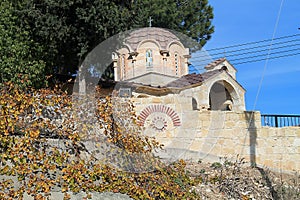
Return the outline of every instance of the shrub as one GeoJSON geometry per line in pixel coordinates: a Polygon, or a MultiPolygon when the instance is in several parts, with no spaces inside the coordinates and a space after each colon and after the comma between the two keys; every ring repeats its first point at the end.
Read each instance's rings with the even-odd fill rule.
{"type": "Polygon", "coordinates": [[[47,89],[22,91],[10,83],[6,83],[1,89],[0,96],[0,174],[7,177],[0,182],[0,198],[21,198],[25,192],[37,199],[47,198],[54,189],[58,189],[65,194],[65,199],[69,198],[68,192],[86,192],[88,198],[90,192],[117,192],[126,194],[135,199],[197,199],[196,195],[190,188],[197,183],[196,179],[191,179],[184,171],[185,164],[182,160],[167,166],[152,154],[153,150],[163,147],[154,139],[141,135],[141,128],[136,124],[137,119],[133,112],[133,105],[128,101],[107,97],[102,99],[89,96],[69,96],[62,92],[47,89]]]}

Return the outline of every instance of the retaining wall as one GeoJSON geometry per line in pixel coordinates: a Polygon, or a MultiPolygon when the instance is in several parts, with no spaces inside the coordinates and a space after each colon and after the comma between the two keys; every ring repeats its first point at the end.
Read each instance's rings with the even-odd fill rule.
{"type": "MultiPolygon", "coordinates": [[[[164,144],[166,151],[161,153],[162,157],[176,158],[180,159],[205,160],[211,162],[219,161],[221,157],[236,158],[237,155],[246,159],[252,165],[264,166],[274,170],[287,172],[300,171],[300,127],[284,127],[280,128],[266,127],[261,127],[261,117],[260,112],[246,112],[195,110],[191,109],[191,102],[184,98],[161,97],[159,98],[134,99],[137,116],[144,112],[148,105],[155,109],[154,105],[161,105],[173,109],[180,118],[180,126],[174,126],[173,119],[165,113],[156,114],[162,111],[152,109],[142,121],[149,122],[144,133],[156,137],[158,141],[164,144]],[[159,118],[165,120],[166,127],[163,131],[153,127],[159,118]],[[156,116],[151,118],[151,115],[156,116]]],[[[143,123],[146,127],[147,123],[143,123]]]]}

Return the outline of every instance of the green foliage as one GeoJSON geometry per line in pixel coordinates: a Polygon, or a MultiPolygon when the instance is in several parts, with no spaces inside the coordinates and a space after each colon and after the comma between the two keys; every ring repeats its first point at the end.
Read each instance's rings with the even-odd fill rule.
{"type": "Polygon", "coordinates": [[[128,8],[125,6],[123,1],[97,0],[88,1],[76,0],[67,1],[63,0],[52,1],[44,0],[40,1],[34,0],[27,0],[27,4],[23,6],[22,12],[20,12],[20,16],[25,19],[23,26],[29,26],[31,30],[30,36],[43,47],[44,54],[43,58],[47,61],[47,65],[51,67],[57,67],[56,71],[57,73],[66,74],[69,72],[74,73],[88,52],[101,42],[113,35],[130,28],[130,19],[131,15],[128,8]]]}
{"type": "Polygon", "coordinates": [[[211,164],[211,167],[215,169],[223,167],[222,166],[222,164],[218,162],[215,162],[211,164]]]}
{"type": "Polygon", "coordinates": [[[23,86],[30,86],[41,87],[45,85],[45,76],[56,73],[63,74],[75,73],[87,54],[96,46],[108,38],[121,32],[134,28],[148,26],[150,15],[153,20],[153,26],[167,28],[181,32],[193,38],[202,46],[209,40],[214,29],[211,23],[213,16],[212,9],[207,0],[193,0],[187,1],[175,0],[139,0],[133,1],[129,0],[125,1],[113,0],[94,0],[90,1],[74,0],[67,1],[63,0],[52,1],[48,0],[17,0],[11,2],[6,0],[1,1],[0,22],[0,46],[1,82],[10,81],[23,86]]]}
{"type": "Polygon", "coordinates": [[[45,64],[42,59],[41,61],[35,56],[40,49],[36,45],[33,41],[29,39],[29,33],[27,30],[20,28],[19,23],[18,25],[19,20],[16,14],[15,9],[10,1],[5,0],[0,2],[0,84],[7,81],[11,81],[16,84],[23,87],[32,86],[37,87],[41,87],[45,85],[45,64]]]}
{"type": "Polygon", "coordinates": [[[214,32],[214,28],[212,24],[213,14],[213,8],[208,4],[208,0],[176,0],[178,1],[170,0],[149,0],[147,1],[137,0],[134,5],[134,9],[137,14],[135,17],[135,26],[139,27],[144,26],[148,26],[149,22],[149,17],[151,16],[153,20],[152,25],[159,27],[167,28],[181,32],[197,41],[203,47],[210,38],[211,38],[211,34],[214,32]]]}
{"type": "Polygon", "coordinates": [[[213,13],[213,8],[208,4],[208,0],[197,0],[187,1],[182,0],[178,2],[178,7],[180,11],[180,15],[182,18],[182,22],[184,22],[179,25],[179,29],[175,29],[185,34],[194,39],[202,46],[204,46],[214,32],[214,26],[212,25],[213,13]]]}
{"type": "Polygon", "coordinates": [[[43,49],[42,59],[47,61],[47,66],[51,68],[55,67],[55,72],[63,74],[74,73],[85,57],[93,48],[106,39],[121,32],[134,28],[148,26],[148,22],[150,15],[153,19],[153,26],[167,28],[181,32],[193,38],[202,46],[210,39],[211,35],[214,31],[211,21],[213,17],[212,9],[207,0],[191,0],[187,1],[171,0],[128,0],[124,1],[116,0],[93,0],[89,1],[75,0],[66,1],[64,0],[51,1],[47,0],[26,0],[19,12],[19,17],[23,19],[21,27],[30,27],[30,38],[39,44],[43,49]]]}

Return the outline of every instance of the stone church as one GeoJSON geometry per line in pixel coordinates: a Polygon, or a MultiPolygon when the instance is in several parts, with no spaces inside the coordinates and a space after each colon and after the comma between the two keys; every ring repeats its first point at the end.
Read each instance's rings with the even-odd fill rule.
{"type": "MultiPolygon", "coordinates": [[[[108,41],[100,53],[108,52],[109,62],[114,75],[114,85],[108,84],[107,92],[103,95],[112,95],[114,100],[126,104],[129,98],[133,103],[136,115],[145,135],[154,137],[165,147],[158,153],[161,158],[165,158],[169,161],[180,159],[206,160],[213,162],[219,162],[221,157],[239,155],[253,165],[261,165],[276,169],[283,169],[289,171],[300,168],[299,155],[299,141],[300,131],[299,127],[279,128],[265,127],[261,126],[261,116],[259,111],[245,111],[245,90],[236,79],[237,70],[225,57],[215,60],[203,67],[203,73],[189,73],[192,52],[195,52],[192,45],[182,39],[183,37],[172,31],[160,28],[148,27],[127,32],[117,45],[112,45],[114,40],[108,41]],[[112,46],[118,48],[108,48],[112,46]]],[[[98,58],[99,53],[95,51],[94,56],[98,58]]],[[[124,126],[130,126],[127,122],[124,126]]],[[[116,106],[117,111],[121,108],[116,106]]]]}
{"type": "MultiPolygon", "coordinates": [[[[114,77],[117,84],[115,88],[115,97],[120,98],[129,97],[134,102],[137,115],[141,124],[145,129],[145,134],[156,137],[160,142],[171,148],[186,149],[191,143],[192,138],[196,138],[203,125],[203,121],[199,120],[203,114],[214,111],[227,112],[241,112],[245,111],[245,103],[244,99],[245,89],[236,81],[236,69],[225,58],[221,58],[212,62],[205,67],[205,72],[200,74],[189,74],[189,68],[191,55],[189,50],[173,32],[160,28],[148,27],[133,31],[126,38],[123,46],[113,55],[114,77]]],[[[213,121],[210,116],[208,121],[213,121]]]]}
{"type": "MultiPolygon", "coordinates": [[[[94,85],[99,84],[101,88],[101,97],[112,96],[113,102],[118,102],[114,108],[118,113],[129,100],[134,103],[134,111],[142,128],[142,134],[155,138],[159,143],[164,145],[164,149],[154,152],[168,162],[180,159],[199,161],[220,162],[220,157],[225,157],[234,161],[238,155],[253,166],[266,166],[271,169],[291,172],[296,169],[300,169],[300,139],[300,127],[282,127],[278,128],[262,126],[260,111],[245,111],[245,90],[236,79],[236,69],[225,57],[215,60],[203,67],[203,73],[189,73],[189,68],[193,60],[191,52],[195,52],[194,43],[187,42],[183,36],[172,31],[160,28],[148,27],[126,33],[106,41],[95,48],[84,64],[82,72],[92,64],[104,63],[98,66],[109,66],[101,71],[109,70],[109,74],[113,74],[114,81],[110,81],[97,77],[89,77],[87,87],[88,94],[94,91],[94,85]]],[[[80,85],[85,86],[85,73],[76,77],[76,84],[73,91],[77,91],[81,94],[80,85]]],[[[120,119],[124,127],[131,126],[126,119],[120,119]]],[[[128,117],[133,117],[130,112],[128,117]]]]}
{"type": "Polygon", "coordinates": [[[202,110],[245,111],[245,106],[244,95],[245,91],[241,85],[236,81],[236,69],[224,58],[216,60],[205,66],[205,72],[201,74],[188,74],[189,70],[189,65],[190,53],[188,48],[186,48],[177,36],[169,31],[164,29],[151,27],[139,29],[132,32],[125,40],[123,47],[119,49],[114,57],[114,67],[115,81],[122,85],[122,81],[127,84],[119,89],[119,95],[123,96],[128,93],[129,97],[147,99],[147,98],[164,100],[169,97],[185,98],[184,102],[189,102],[184,106],[188,110],[202,110]]]}

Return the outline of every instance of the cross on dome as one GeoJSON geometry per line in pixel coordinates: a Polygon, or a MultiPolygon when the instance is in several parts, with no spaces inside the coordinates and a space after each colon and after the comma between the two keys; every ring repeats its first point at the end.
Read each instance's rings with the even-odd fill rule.
{"type": "Polygon", "coordinates": [[[153,20],[151,16],[150,16],[148,21],[149,23],[149,27],[152,27],[152,22],[153,20]]]}

